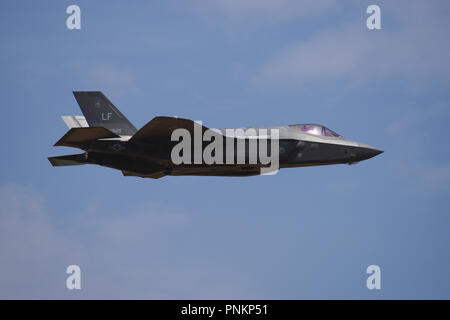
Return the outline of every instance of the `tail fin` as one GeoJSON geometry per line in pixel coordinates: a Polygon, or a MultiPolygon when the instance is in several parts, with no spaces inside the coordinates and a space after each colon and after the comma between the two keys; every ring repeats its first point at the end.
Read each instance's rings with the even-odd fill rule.
{"type": "Polygon", "coordinates": [[[100,91],[78,91],[73,93],[90,127],[103,127],[119,135],[134,135],[137,131],[135,127],[130,122],[100,91]]]}

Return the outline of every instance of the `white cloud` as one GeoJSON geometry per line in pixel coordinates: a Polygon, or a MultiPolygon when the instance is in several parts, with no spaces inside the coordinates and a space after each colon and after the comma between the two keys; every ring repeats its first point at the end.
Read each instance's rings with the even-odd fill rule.
{"type": "Polygon", "coordinates": [[[386,131],[389,136],[390,142],[393,143],[391,150],[401,157],[402,161],[398,163],[393,163],[396,173],[400,175],[406,181],[403,183],[409,187],[415,186],[421,194],[429,194],[429,192],[445,191],[449,189],[450,165],[444,161],[446,157],[447,152],[441,148],[436,151],[435,144],[436,139],[446,133],[446,119],[448,119],[450,112],[450,106],[448,102],[444,101],[438,101],[423,104],[423,100],[404,107],[400,109],[404,111],[399,118],[388,125],[386,131]],[[438,152],[439,157],[434,156],[438,152]]]}
{"type": "Polygon", "coordinates": [[[246,280],[239,270],[224,266],[218,262],[191,258],[200,255],[189,243],[193,222],[188,214],[172,206],[153,204],[128,208],[123,212],[96,207],[77,209],[72,213],[66,213],[58,219],[46,208],[43,196],[28,187],[7,185],[0,187],[0,200],[2,204],[0,217],[0,299],[19,298],[43,299],[52,298],[187,298],[215,298],[246,297],[250,295],[246,280]],[[80,264],[82,275],[82,288],[79,293],[65,289],[65,268],[71,264],[80,264]],[[193,249],[193,257],[184,251],[188,248],[193,249]]]}
{"type": "Polygon", "coordinates": [[[403,180],[402,190],[419,197],[432,197],[445,195],[450,190],[450,162],[438,163],[430,163],[433,161],[424,161],[418,162],[410,159],[406,159],[400,164],[395,166],[395,174],[403,180]]]}
{"type": "Polygon", "coordinates": [[[432,9],[433,3],[404,2],[400,3],[391,4],[387,3],[382,6],[382,14],[391,15],[391,21],[396,21],[398,25],[382,23],[382,30],[367,30],[365,26],[365,20],[361,19],[322,31],[309,40],[292,44],[289,48],[283,50],[268,60],[260,69],[254,77],[254,82],[259,85],[268,86],[280,86],[294,88],[302,88],[307,84],[328,81],[335,82],[358,83],[368,81],[400,76],[416,82],[423,82],[424,78],[448,81],[450,73],[450,62],[447,56],[450,49],[450,41],[448,37],[450,26],[445,11],[440,13],[439,8],[432,9]]]}
{"type": "Polygon", "coordinates": [[[128,70],[121,68],[109,65],[95,65],[82,70],[87,70],[83,75],[83,80],[88,88],[100,88],[100,90],[105,90],[111,92],[127,92],[131,88],[135,88],[135,78],[133,74],[128,70]]]}
{"type": "Polygon", "coordinates": [[[135,75],[132,71],[126,68],[115,65],[103,63],[88,64],[80,61],[74,61],[70,67],[71,71],[79,76],[78,88],[74,88],[74,90],[85,90],[109,92],[114,92],[116,96],[119,96],[130,92],[130,90],[134,90],[138,87],[135,75]]]}
{"type": "Polygon", "coordinates": [[[449,180],[450,182],[450,163],[442,165],[423,165],[415,169],[418,174],[418,181],[421,188],[431,192],[436,191],[442,191],[440,190],[448,191],[450,188],[449,180]]]}
{"type": "Polygon", "coordinates": [[[417,106],[416,105],[408,107],[408,112],[405,112],[402,117],[389,124],[387,127],[387,132],[394,138],[399,138],[405,140],[409,140],[411,137],[411,132],[413,132],[425,124],[433,124],[440,120],[448,117],[450,110],[450,105],[446,102],[441,101],[433,103],[417,106]]]}
{"type": "MultiPolygon", "coordinates": [[[[59,257],[67,250],[72,250],[72,246],[68,243],[49,224],[44,208],[42,196],[30,189],[22,186],[13,185],[0,187],[0,201],[2,205],[0,213],[0,263],[1,267],[0,278],[0,298],[31,297],[38,293],[39,282],[45,282],[46,276],[46,271],[52,268],[49,266],[51,259],[56,266],[60,263],[59,257]]],[[[47,296],[53,285],[49,282],[41,287],[43,297],[47,296]]]]}
{"type": "Polygon", "coordinates": [[[305,0],[301,1],[295,0],[232,0],[202,1],[194,1],[194,7],[197,11],[202,12],[204,16],[208,16],[213,12],[220,12],[230,21],[234,23],[266,23],[272,21],[288,20],[293,18],[309,16],[335,10],[339,7],[338,1],[334,0],[305,0]]]}

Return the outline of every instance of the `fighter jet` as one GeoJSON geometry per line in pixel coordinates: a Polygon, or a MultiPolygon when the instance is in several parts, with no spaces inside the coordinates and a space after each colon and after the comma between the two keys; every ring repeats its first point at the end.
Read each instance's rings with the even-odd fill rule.
{"type": "Polygon", "coordinates": [[[61,116],[70,130],[53,146],[75,147],[85,151],[81,153],[47,158],[53,166],[65,166],[93,164],[121,170],[124,176],[133,176],[157,179],[167,175],[178,176],[229,176],[242,177],[274,172],[281,168],[285,168],[339,164],[352,164],[374,157],[383,151],[369,145],[347,139],[324,126],[317,124],[297,124],[273,127],[254,127],[230,129],[209,129],[197,121],[175,117],[157,116],[139,130],[99,91],[75,91],[74,95],[84,116],[61,116]],[[214,148],[207,146],[216,141],[214,148]],[[209,160],[203,157],[209,152],[209,160]]]}

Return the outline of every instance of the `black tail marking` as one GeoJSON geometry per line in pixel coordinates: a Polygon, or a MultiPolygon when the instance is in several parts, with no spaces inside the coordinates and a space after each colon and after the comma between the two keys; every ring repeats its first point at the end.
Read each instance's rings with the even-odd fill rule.
{"type": "Polygon", "coordinates": [[[103,127],[119,135],[133,135],[138,131],[125,116],[106,98],[102,92],[98,91],[77,91],[73,93],[90,127],[103,127]]]}

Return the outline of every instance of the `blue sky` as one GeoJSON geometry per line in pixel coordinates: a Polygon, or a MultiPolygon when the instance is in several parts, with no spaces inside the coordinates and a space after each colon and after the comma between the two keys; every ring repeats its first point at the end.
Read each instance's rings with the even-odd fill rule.
{"type": "Polygon", "coordinates": [[[447,125],[450,117],[449,1],[274,1],[270,0],[166,1],[72,1],[1,1],[0,6],[1,104],[3,124],[0,128],[3,149],[0,170],[0,298],[188,298],[335,299],[450,298],[449,201],[450,168],[447,125]],[[81,114],[71,91],[77,90],[101,90],[139,128],[158,115],[175,115],[202,121],[206,126],[214,128],[318,122],[350,139],[364,142],[385,150],[384,154],[354,166],[341,165],[281,170],[277,175],[245,178],[167,177],[157,180],[125,177],[118,171],[96,166],[53,168],[46,157],[75,152],[71,149],[51,147],[67,130],[59,116],[81,114]],[[78,264],[82,272],[82,290],[68,291],[65,286],[67,265],[78,264]],[[371,31],[366,28],[367,5],[379,4],[382,15],[382,30],[371,31]],[[81,6],[82,30],[67,30],[65,8],[72,4],[81,6]],[[381,266],[382,290],[366,289],[366,267],[373,264],[381,266]]]}

